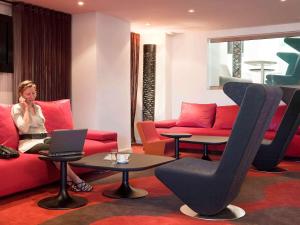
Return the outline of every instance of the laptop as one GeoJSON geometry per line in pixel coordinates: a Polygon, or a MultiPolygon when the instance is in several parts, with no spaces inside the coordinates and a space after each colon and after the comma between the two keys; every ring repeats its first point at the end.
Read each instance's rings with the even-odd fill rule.
{"type": "Polygon", "coordinates": [[[42,151],[38,152],[42,155],[45,155],[50,157],[71,156],[78,156],[83,154],[83,148],[87,132],[87,129],[75,129],[73,130],[54,130],[51,135],[51,140],[49,148],[49,151],[42,151]]]}

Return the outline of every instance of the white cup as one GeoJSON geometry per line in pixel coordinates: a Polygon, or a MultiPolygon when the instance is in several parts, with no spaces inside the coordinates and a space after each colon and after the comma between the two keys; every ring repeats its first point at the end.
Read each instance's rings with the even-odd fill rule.
{"type": "Polygon", "coordinates": [[[126,154],[118,154],[117,157],[117,162],[120,163],[128,163],[128,158],[126,154]]]}

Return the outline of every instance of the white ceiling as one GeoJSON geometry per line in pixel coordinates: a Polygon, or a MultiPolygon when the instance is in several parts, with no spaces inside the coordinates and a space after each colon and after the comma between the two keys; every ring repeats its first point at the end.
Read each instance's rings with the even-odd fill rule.
{"type": "Polygon", "coordinates": [[[25,2],[73,14],[92,12],[96,11],[123,19],[130,22],[134,28],[146,28],[145,23],[151,23],[148,27],[164,29],[167,31],[177,31],[183,29],[191,29],[212,30],[227,29],[245,27],[270,25],[292,23],[300,22],[300,0],[286,0],[284,3],[279,0],[83,0],[85,3],[83,7],[79,7],[76,0],[22,0],[25,2]],[[186,11],[189,9],[194,9],[195,13],[191,14],[186,11]]]}

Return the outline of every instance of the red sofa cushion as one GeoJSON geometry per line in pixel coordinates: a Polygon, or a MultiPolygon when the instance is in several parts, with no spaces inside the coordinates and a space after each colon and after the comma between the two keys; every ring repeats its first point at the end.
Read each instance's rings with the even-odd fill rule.
{"type": "Polygon", "coordinates": [[[93,140],[86,139],[85,141],[83,150],[85,155],[89,155],[101,152],[109,152],[113,150],[118,150],[118,145],[116,141],[112,141],[104,142],[93,140]]]}
{"type": "Polygon", "coordinates": [[[91,130],[89,128],[87,134],[86,139],[100,141],[106,141],[110,140],[117,141],[117,134],[118,133],[109,131],[105,131],[91,130]]]}
{"type": "Polygon", "coordinates": [[[215,122],[213,128],[218,129],[232,129],[235,121],[238,114],[239,108],[239,106],[235,105],[229,105],[227,106],[218,106],[216,110],[216,117],[215,122]]]}
{"type": "MultiPolygon", "coordinates": [[[[215,122],[213,128],[220,129],[232,129],[239,110],[239,107],[236,105],[232,105],[230,106],[218,106],[216,110],[216,117],[215,122]]],[[[277,109],[271,121],[269,126],[268,131],[277,131],[287,107],[286,105],[280,105],[277,109]]],[[[299,129],[298,132],[300,131],[299,129]]]]}
{"type": "Polygon", "coordinates": [[[73,123],[71,109],[70,104],[70,100],[66,99],[62,99],[64,100],[50,101],[35,101],[35,103],[41,106],[43,114],[45,118],[45,126],[48,132],[50,132],[56,129],[73,129],[73,123]]]}
{"type": "Polygon", "coordinates": [[[182,127],[202,127],[206,128],[211,127],[215,117],[216,108],[216,104],[201,104],[189,103],[183,102],[181,108],[181,113],[176,125],[182,127]]]}
{"type": "Polygon", "coordinates": [[[10,147],[14,149],[18,149],[18,145],[19,137],[18,132],[14,124],[13,120],[11,116],[11,105],[0,104],[0,144],[10,147]]]}
{"type": "Polygon", "coordinates": [[[3,171],[1,178],[0,196],[8,195],[9,194],[28,189],[50,183],[59,178],[59,172],[52,163],[50,163],[44,160],[40,160],[38,154],[25,154],[21,153],[20,157],[8,160],[0,160],[0,170],[3,171]]]}
{"type": "Polygon", "coordinates": [[[281,122],[282,119],[287,107],[287,105],[280,105],[277,109],[271,121],[269,126],[268,131],[277,131],[281,122]]]}
{"type": "Polygon", "coordinates": [[[178,120],[165,120],[161,121],[155,121],[154,124],[155,122],[155,127],[158,128],[168,128],[176,126],[176,121],[178,120]]]}

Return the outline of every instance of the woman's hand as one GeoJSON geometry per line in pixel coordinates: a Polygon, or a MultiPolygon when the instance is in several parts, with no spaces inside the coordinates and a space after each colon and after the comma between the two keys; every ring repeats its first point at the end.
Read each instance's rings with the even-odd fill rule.
{"type": "Polygon", "coordinates": [[[22,108],[27,109],[29,108],[29,106],[26,101],[26,99],[21,96],[19,98],[19,102],[22,108]]]}
{"type": "Polygon", "coordinates": [[[22,116],[22,132],[27,133],[29,129],[30,125],[30,105],[27,103],[25,98],[21,96],[19,98],[19,103],[24,112],[22,116]]]}

